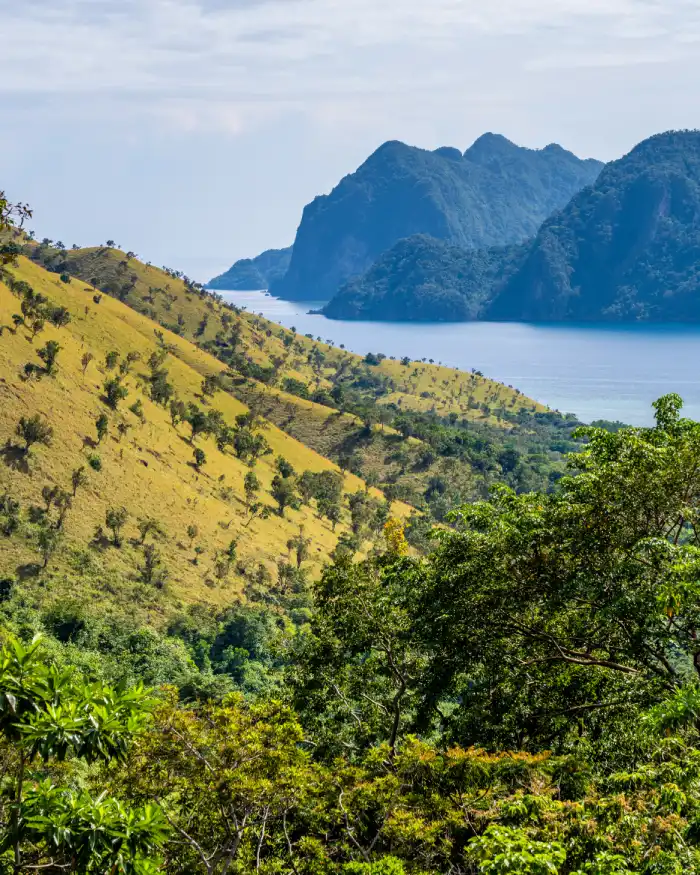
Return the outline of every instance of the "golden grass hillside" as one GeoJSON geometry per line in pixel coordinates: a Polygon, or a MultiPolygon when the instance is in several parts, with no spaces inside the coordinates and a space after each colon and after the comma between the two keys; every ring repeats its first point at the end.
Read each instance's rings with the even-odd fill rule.
{"type": "MultiPolygon", "coordinates": [[[[239,311],[234,313],[214,295],[205,293],[180,275],[141,262],[132,254],[114,248],[96,247],[64,251],[48,245],[30,244],[27,253],[53,270],[66,272],[98,286],[104,291],[201,346],[210,347],[212,351],[235,330],[239,333],[236,349],[261,366],[274,368],[276,382],[280,384],[287,378],[297,379],[317,388],[331,388],[339,372],[362,368],[364,364],[362,357],[312,338],[295,334],[255,314],[239,311]]],[[[548,409],[513,388],[479,375],[420,361],[406,363],[384,358],[375,367],[376,373],[393,385],[381,403],[395,403],[401,408],[425,411],[434,409],[441,414],[455,412],[466,419],[505,427],[505,421],[495,414],[500,409],[515,413],[522,409],[534,412],[548,409]]]]}
{"type": "MultiPolygon", "coordinates": [[[[423,509],[433,483],[448,483],[453,503],[482,496],[498,472],[496,450],[491,461],[455,464],[455,460],[431,452],[421,441],[403,438],[385,426],[399,411],[459,419],[462,424],[487,431],[486,439],[495,445],[510,442],[531,453],[529,415],[545,412],[546,408],[514,389],[475,373],[469,373],[428,362],[389,359],[377,354],[364,358],[314,338],[301,335],[227,303],[176,272],[142,263],[135,255],[108,246],[66,250],[53,245],[31,243],[24,248],[28,255],[54,272],[94,282],[100,289],[219,359],[234,377],[226,388],[300,442],[372,483],[382,484],[388,493],[423,509]],[[340,387],[350,387],[355,398],[348,416],[346,404],[333,402],[329,396],[340,387]],[[362,407],[382,423],[369,428],[362,407]],[[354,386],[363,387],[358,407],[354,386]],[[314,397],[322,403],[305,400],[300,394],[314,397]]],[[[556,465],[561,454],[548,452],[548,460],[556,465]]],[[[541,463],[536,459],[526,464],[537,469],[541,463]]],[[[194,347],[187,345],[190,358],[194,347]]]]}
{"type": "MultiPolygon", "coordinates": [[[[79,281],[66,282],[22,256],[10,274],[70,313],[70,324],[58,328],[48,323],[33,339],[30,326],[13,324],[13,314],[20,313],[20,300],[0,282],[0,443],[6,444],[0,462],[0,493],[20,503],[22,519],[44,503],[41,490],[55,485],[71,493],[71,472],[84,467],[88,483],[78,489],[66,517],[63,541],[50,560],[48,574],[36,579],[36,599],[78,598],[104,602],[106,611],[115,599],[154,624],[173,607],[200,602],[223,606],[241,598],[246,581],[262,563],[272,575],[279,560],[289,558],[288,541],[303,530],[310,543],[309,570],[316,574],[348,525],[344,518],[335,531],[308,506],[253,520],[246,511],[243,484],[248,466],[228,452],[220,452],[210,437],[196,441],[208,458],[199,473],[193,465],[193,449],[185,425],[173,427],[168,410],[150,400],[146,386],[147,358],[166,343],[169,353],[164,365],[181,400],[207,404],[200,394],[203,377],[222,371],[220,362],[184,338],[168,332],[123,303],[79,281]],[[156,543],[169,577],[163,591],[142,582],[143,553],[137,524],[145,519],[156,519],[165,534],[145,539],[156,543]],[[104,383],[114,372],[107,369],[106,356],[114,350],[123,362],[130,352],[139,356],[123,379],[129,394],[114,413],[103,402],[104,383]],[[54,429],[51,445],[33,447],[27,460],[16,448],[18,419],[40,413],[54,429]],[[123,506],[128,513],[121,550],[107,545],[106,511],[123,506]],[[38,376],[42,363],[37,351],[52,340],[60,345],[55,376],[38,376]],[[225,576],[217,575],[217,561],[234,538],[238,540],[236,561],[225,576]],[[109,418],[109,431],[97,446],[96,419],[103,414],[109,418]],[[100,456],[101,470],[90,468],[89,457],[100,456]],[[93,539],[98,526],[104,530],[102,539],[93,539]],[[129,409],[139,401],[141,416],[129,409]]],[[[332,463],[271,425],[263,432],[273,452],[259,460],[254,470],[262,483],[261,501],[275,505],[269,493],[277,455],[285,457],[297,471],[333,469],[332,463]]],[[[41,556],[30,524],[23,523],[18,533],[0,539],[0,576],[16,574],[30,581],[41,556]]],[[[207,403],[231,423],[247,407],[220,390],[207,403]]],[[[351,475],[345,475],[345,494],[365,488],[362,482],[351,475]]],[[[408,508],[396,505],[393,512],[406,515],[408,508]]]]}

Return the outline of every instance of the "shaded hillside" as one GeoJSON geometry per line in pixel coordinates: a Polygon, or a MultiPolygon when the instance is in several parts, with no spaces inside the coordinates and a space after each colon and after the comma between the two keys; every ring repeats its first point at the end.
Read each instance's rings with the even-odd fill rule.
{"type": "Polygon", "coordinates": [[[271,285],[283,277],[289,266],[293,248],[289,247],[284,249],[274,250],[267,250],[253,259],[242,259],[237,261],[224,273],[210,280],[207,284],[207,288],[215,290],[259,290],[268,289],[271,285]]]}
{"type": "Polygon", "coordinates": [[[700,131],[662,133],[643,142],[621,159],[606,166],[595,184],[577,194],[563,210],[546,220],[531,243],[515,248],[495,248],[469,253],[426,240],[406,241],[388,252],[366,274],[347,284],[323,312],[339,318],[367,318],[392,320],[491,319],[513,321],[615,321],[700,322],[700,131]]]}
{"type": "Polygon", "coordinates": [[[565,205],[573,194],[596,179],[602,165],[593,160],[583,161],[555,144],[539,151],[519,147],[502,137],[487,133],[462,155],[457,149],[444,148],[431,152],[396,142],[385,143],[354,173],[344,178],[329,195],[319,196],[305,208],[294,244],[290,267],[284,278],[271,285],[272,293],[288,299],[328,300],[346,280],[365,271],[379,255],[403,238],[422,233],[470,249],[522,241],[533,234],[548,215],[565,205]]]}
{"type": "Polygon", "coordinates": [[[347,282],[321,311],[330,318],[393,321],[467,321],[478,317],[495,282],[502,278],[504,269],[514,262],[515,255],[523,248],[514,246],[475,250],[467,250],[427,236],[415,236],[401,240],[388,250],[362,275],[347,282]]]}
{"type": "Polygon", "coordinates": [[[577,195],[561,213],[545,222],[522,265],[496,297],[486,315],[491,318],[533,320],[700,321],[700,131],[687,131],[659,134],[639,144],[632,152],[606,167],[594,187],[577,195]]]}

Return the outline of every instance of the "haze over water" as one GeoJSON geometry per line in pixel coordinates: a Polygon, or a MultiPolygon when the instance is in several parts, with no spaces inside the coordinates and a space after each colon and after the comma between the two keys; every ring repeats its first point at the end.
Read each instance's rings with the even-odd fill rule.
{"type": "Polygon", "coordinates": [[[653,423],[652,401],[668,392],[678,392],[685,401],[684,414],[700,420],[700,380],[695,370],[700,362],[700,326],[539,325],[511,323],[386,323],[333,320],[307,312],[322,305],[318,302],[291,302],[277,299],[260,292],[222,292],[224,299],[304,334],[311,333],[357,353],[382,352],[388,356],[433,359],[451,367],[481,370],[485,375],[511,385],[555,409],[576,414],[583,422],[598,419],[620,420],[639,426],[653,423]]]}

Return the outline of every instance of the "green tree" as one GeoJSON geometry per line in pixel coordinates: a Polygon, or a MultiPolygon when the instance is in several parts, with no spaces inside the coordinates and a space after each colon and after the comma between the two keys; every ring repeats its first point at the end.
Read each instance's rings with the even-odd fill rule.
{"type": "Polygon", "coordinates": [[[280,474],[276,474],[272,480],[271,489],[271,494],[278,505],[278,513],[283,518],[287,507],[297,509],[300,504],[300,500],[296,490],[296,484],[294,478],[284,478],[280,474]]]}
{"type": "Polygon", "coordinates": [[[201,434],[209,433],[210,426],[210,422],[207,414],[195,405],[190,403],[188,413],[187,420],[191,430],[190,440],[191,444],[201,434]]]}
{"type": "MultiPolygon", "coordinates": [[[[0,191],[0,234],[5,234],[23,226],[24,222],[32,216],[32,212],[27,205],[19,203],[11,203],[7,198],[4,191],[0,191]]],[[[14,262],[15,258],[20,253],[10,244],[5,244],[0,250],[0,266],[14,262]]]]}
{"type": "MultiPolygon", "coordinates": [[[[479,864],[480,871],[487,875],[509,875],[514,872],[524,875],[550,875],[559,871],[566,859],[566,849],[558,842],[546,842],[534,840],[523,830],[500,826],[491,825],[482,836],[478,836],[469,846],[469,856],[479,864]]],[[[610,874],[615,875],[615,870],[610,874]]]]}
{"type": "Polygon", "coordinates": [[[53,375],[56,370],[56,360],[61,348],[59,344],[54,340],[50,340],[42,348],[37,351],[37,354],[44,363],[45,368],[44,368],[47,375],[53,375]]]}
{"type": "Polygon", "coordinates": [[[359,538],[372,517],[372,504],[366,493],[358,492],[349,496],[349,501],[351,517],[351,527],[354,535],[359,538]]]}
{"type": "Polygon", "coordinates": [[[322,499],[319,503],[319,512],[331,522],[332,526],[332,531],[335,532],[337,524],[342,520],[342,509],[339,501],[336,501],[332,499],[322,499]]]}
{"type": "Polygon", "coordinates": [[[176,427],[178,423],[187,420],[187,408],[184,402],[180,400],[171,400],[169,408],[172,426],[176,427]]]}
{"type": "Polygon", "coordinates": [[[275,468],[282,478],[288,479],[295,476],[295,469],[284,457],[278,456],[275,463],[275,468]]]}
{"type": "MultiPolygon", "coordinates": [[[[292,812],[313,789],[313,772],[301,745],[304,735],[291,712],[277,703],[247,706],[239,696],[229,696],[223,703],[202,705],[185,710],[168,701],[157,709],[153,731],[142,737],[132,753],[121,782],[127,792],[143,799],[151,799],[162,806],[177,835],[177,841],[166,847],[167,870],[223,875],[233,868],[240,872],[254,871],[266,862],[279,869],[283,858],[289,859],[289,849],[283,851],[278,865],[275,858],[279,840],[284,841],[285,818],[293,818],[292,812]]],[[[293,853],[298,837],[289,835],[293,853]]]]}
{"type": "MultiPolygon", "coordinates": [[[[48,765],[53,761],[104,763],[124,761],[133,737],[144,729],[149,702],[144,689],[125,690],[86,681],[73,671],[57,668],[44,658],[38,639],[27,647],[9,636],[0,650],[0,729],[13,755],[6,759],[4,775],[3,832],[0,850],[10,854],[6,870],[18,873],[44,869],[79,873],[120,872],[126,875],[148,875],[156,871],[158,852],[169,831],[160,811],[152,805],[131,809],[103,792],[98,798],[75,788],[74,782],[56,783],[48,765]]],[[[66,776],[65,766],[56,776],[66,776]]]]}
{"type": "Polygon", "coordinates": [[[175,392],[174,387],[169,381],[169,372],[164,368],[151,365],[151,371],[149,379],[150,385],[150,396],[153,401],[163,406],[167,406],[171,400],[175,392]]]}
{"type": "Polygon", "coordinates": [[[61,543],[61,533],[55,528],[47,524],[43,524],[39,528],[37,535],[37,545],[42,557],[42,567],[45,569],[61,543]]]}
{"type": "Polygon", "coordinates": [[[199,447],[195,447],[194,452],[193,450],[194,464],[195,468],[198,472],[201,471],[201,467],[206,463],[206,455],[204,451],[199,447]]]}
{"type": "Polygon", "coordinates": [[[130,351],[123,360],[120,365],[120,372],[123,376],[129,373],[133,364],[141,359],[141,355],[136,351],[130,351]]]}
{"type": "Polygon", "coordinates": [[[146,421],[146,419],[142,400],[140,398],[130,406],[129,409],[140,421],[144,425],[146,421]]]}
{"type": "Polygon", "coordinates": [[[103,413],[98,416],[95,424],[96,428],[98,445],[108,432],[109,426],[109,418],[103,413]]]}
{"type": "Polygon", "coordinates": [[[157,519],[150,517],[148,517],[139,521],[138,526],[140,537],[140,544],[143,545],[149,535],[153,536],[155,538],[164,538],[166,533],[162,524],[157,519]]]}
{"type": "Polygon", "coordinates": [[[205,377],[202,383],[202,395],[206,397],[212,397],[221,387],[221,377],[217,374],[210,374],[205,377]]]}
{"type": "Polygon", "coordinates": [[[304,471],[298,481],[298,489],[304,504],[309,504],[316,494],[316,487],[315,472],[309,471],[304,471]]]}
{"type": "Polygon", "coordinates": [[[120,549],[123,543],[121,535],[122,530],[129,516],[128,511],[123,507],[117,507],[115,508],[109,508],[106,512],[105,519],[106,527],[112,531],[112,545],[120,549]]]}
{"type": "Polygon", "coordinates": [[[20,522],[20,503],[8,493],[0,495],[0,531],[4,536],[9,537],[19,528],[20,522]]]}
{"type": "Polygon", "coordinates": [[[243,461],[256,460],[262,456],[270,454],[272,452],[267,441],[263,435],[256,433],[249,427],[244,426],[238,428],[234,437],[234,451],[237,457],[243,461]]]}
{"type": "Polygon", "coordinates": [[[417,628],[421,620],[415,609],[414,571],[410,560],[376,559],[354,565],[349,556],[343,556],[325,570],[315,592],[316,613],[311,622],[311,634],[300,639],[289,672],[289,679],[294,689],[294,701],[315,732],[318,744],[330,752],[339,752],[345,744],[362,746],[385,742],[393,756],[402,737],[411,729],[420,699],[419,680],[428,663],[427,653],[419,646],[417,628]]]}
{"type": "Polygon", "coordinates": [[[464,742],[478,738],[496,744],[518,743],[525,733],[531,745],[563,744],[570,734],[595,738],[604,730],[608,738],[631,733],[644,704],[657,703],[685,688],[697,689],[700,683],[700,649],[697,636],[700,622],[700,545],[696,531],[700,502],[700,424],[680,418],[681,399],[671,394],[655,403],[657,424],[651,429],[625,428],[614,433],[596,427],[580,430],[588,441],[584,449],[570,457],[569,464],[578,474],[560,479],[557,492],[518,495],[502,486],[490,501],[465,506],[452,518],[456,528],[444,531],[423,577],[420,630],[436,655],[424,677],[427,707],[434,708],[447,696],[461,699],[452,717],[453,730],[464,742]],[[498,689],[498,697],[490,698],[487,689],[498,689]]]}
{"type": "Polygon", "coordinates": [[[71,479],[73,497],[75,497],[79,488],[85,487],[90,482],[85,471],[85,466],[81,466],[72,472],[71,479]]]}
{"type": "Polygon", "coordinates": [[[16,428],[16,433],[24,442],[24,450],[25,454],[29,453],[33,445],[38,444],[42,444],[50,447],[53,436],[54,430],[40,414],[35,414],[30,417],[21,417],[16,428]]]}
{"type": "Polygon", "coordinates": [[[72,496],[67,492],[56,485],[52,486],[46,485],[42,490],[42,497],[46,504],[46,516],[50,513],[52,507],[56,508],[58,515],[55,525],[56,530],[62,529],[68,511],[72,505],[72,496]]]}
{"type": "Polygon", "coordinates": [[[295,556],[297,569],[300,569],[302,564],[309,557],[309,547],[311,543],[311,538],[305,536],[305,530],[303,525],[300,525],[298,534],[287,541],[287,549],[293,552],[295,556]]]}
{"type": "Polygon", "coordinates": [[[104,383],[105,400],[107,404],[111,409],[116,410],[120,402],[128,396],[128,391],[121,381],[121,376],[115,376],[104,383]]]}
{"type": "Polygon", "coordinates": [[[71,316],[69,310],[61,305],[56,307],[51,307],[48,312],[48,317],[52,324],[58,327],[63,327],[71,322],[71,316]]]}
{"type": "Polygon", "coordinates": [[[256,474],[252,471],[248,471],[244,478],[244,490],[246,502],[246,509],[249,510],[261,488],[261,484],[256,474]]]}
{"type": "Polygon", "coordinates": [[[144,559],[143,564],[140,568],[141,578],[144,583],[151,585],[155,585],[157,589],[162,589],[166,582],[167,578],[167,571],[163,566],[161,554],[154,544],[149,543],[144,545],[143,555],[144,559]]]}

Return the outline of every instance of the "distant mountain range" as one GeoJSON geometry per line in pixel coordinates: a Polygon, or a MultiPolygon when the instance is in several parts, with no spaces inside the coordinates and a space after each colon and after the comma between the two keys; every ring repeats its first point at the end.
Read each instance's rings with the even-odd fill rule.
{"type": "Polygon", "coordinates": [[[534,235],[546,216],[565,205],[574,193],[595,180],[603,165],[594,159],[582,160],[555,144],[540,150],[521,148],[500,135],[486,133],[465,152],[447,146],[431,152],[391,140],[379,148],[355,172],[345,177],[328,195],[319,196],[305,208],[286,270],[287,249],[239,262],[207,285],[216,289],[269,288],[274,295],[293,300],[329,300],[347,280],[364,272],[373,262],[398,241],[419,233],[469,249],[520,242],[534,235]]]}
{"type": "Polygon", "coordinates": [[[232,290],[239,291],[268,289],[270,285],[284,275],[288,268],[293,248],[289,247],[284,249],[269,249],[252,259],[242,259],[237,261],[224,273],[214,278],[207,284],[209,289],[216,290],[232,290]]]}
{"type": "Polygon", "coordinates": [[[631,153],[605,167],[594,185],[576,193],[564,209],[547,219],[529,244],[469,251],[423,237],[401,241],[384,254],[365,274],[346,283],[323,311],[331,317],[397,320],[431,320],[493,319],[515,321],[700,321],[700,131],[681,131],[656,135],[638,145],[631,153]]]}

